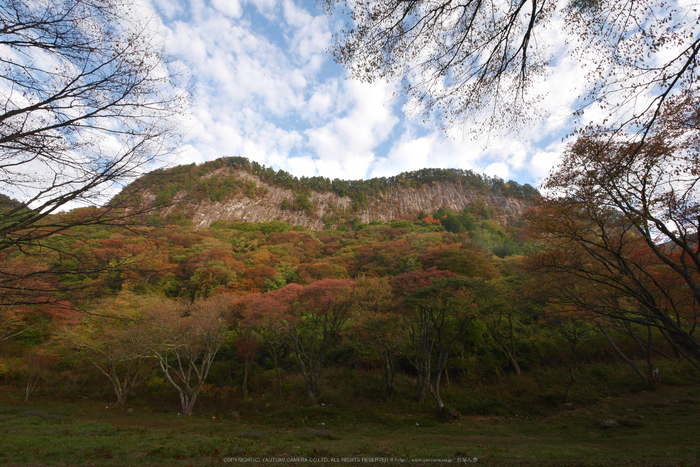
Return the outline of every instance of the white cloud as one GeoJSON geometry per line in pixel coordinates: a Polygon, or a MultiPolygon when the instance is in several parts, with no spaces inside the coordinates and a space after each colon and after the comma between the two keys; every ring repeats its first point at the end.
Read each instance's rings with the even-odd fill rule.
{"type": "Polygon", "coordinates": [[[399,120],[391,110],[393,86],[386,84],[369,85],[353,81],[344,81],[342,95],[338,96],[347,111],[346,116],[334,119],[320,128],[313,128],[306,131],[309,146],[314,150],[319,159],[317,165],[323,176],[355,179],[364,178],[375,157],[374,148],[390,137],[391,132],[399,120]]]}
{"type": "MultiPolygon", "coordinates": [[[[167,31],[169,49],[191,67],[195,82],[194,103],[189,121],[190,144],[184,148],[182,163],[201,162],[226,155],[238,155],[290,171],[298,176],[322,175],[331,178],[356,179],[371,176],[391,176],[403,171],[432,167],[452,167],[486,171],[505,178],[514,173],[538,177],[552,165],[546,162],[557,154],[555,149],[537,147],[569,125],[569,110],[578,92],[575,88],[583,81],[582,72],[573,61],[559,60],[550,79],[539,84],[538,91],[549,91],[545,107],[553,116],[525,132],[521,140],[505,134],[503,138],[482,135],[476,140],[465,138],[465,128],[451,128],[448,137],[421,119],[412,102],[398,102],[394,96],[396,85],[383,83],[366,84],[344,79],[326,51],[331,41],[331,19],[292,0],[180,0],[151,0],[161,13],[167,31]],[[402,118],[397,108],[401,103],[409,116],[402,118]]],[[[554,27],[548,39],[561,45],[561,33],[554,27]]]]}
{"type": "Polygon", "coordinates": [[[212,0],[212,4],[215,9],[225,15],[232,18],[240,18],[242,14],[242,6],[238,0],[212,0]]]}
{"type": "Polygon", "coordinates": [[[566,144],[562,142],[558,142],[553,144],[552,144],[543,150],[538,151],[530,158],[529,167],[530,172],[539,183],[551,172],[551,170],[560,163],[566,144]]]}
{"type": "Polygon", "coordinates": [[[292,157],[287,159],[286,164],[291,172],[292,173],[298,176],[305,176],[310,177],[316,175],[316,171],[317,167],[315,162],[311,156],[306,156],[302,157],[292,157]]]}
{"type": "Polygon", "coordinates": [[[289,48],[293,59],[314,72],[318,71],[322,63],[326,57],[326,49],[330,44],[331,38],[331,34],[326,16],[318,16],[314,17],[305,10],[299,7],[291,0],[284,0],[283,5],[283,11],[284,17],[292,32],[292,37],[289,48]]]}
{"type": "Polygon", "coordinates": [[[246,3],[251,4],[255,6],[257,10],[262,16],[271,21],[276,18],[276,14],[277,0],[247,0],[246,3]]]}
{"type": "Polygon", "coordinates": [[[328,115],[335,109],[337,101],[337,97],[339,90],[339,86],[337,80],[331,80],[331,81],[315,87],[313,92],[306,105],[301,111],[303,116],[309,118],[318,120],[318,119],[328,115]]]}
{"type": "Polygon", "coordinates": [[[487,166],[484,170],[485,175],[500,177],[501,179],[508,180],[510,174],[510,170],[508,165],[502,162],[496,162],[498,163],[493,163],[487,166]]]}
{"type": "Polygon", "coordinates": [[[180,4],[177,0],[151,0],[155,11],[159,12],[162,15],[167,19],[172,19],[183,10],[180,4]]]}

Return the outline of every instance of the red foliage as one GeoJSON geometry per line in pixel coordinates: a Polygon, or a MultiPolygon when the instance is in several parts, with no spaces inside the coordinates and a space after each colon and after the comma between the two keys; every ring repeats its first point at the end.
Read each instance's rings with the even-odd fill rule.
{"type": "Polygon", "coordinates": [[[343,276],[347,276],[347,271],[341,266],[331,264],[328,262],[323,262],[325,263],[302,264],[298,267],[296,272],[299,278],[299,282],[302,284],[310,284],[321,279],[342,277],[343,276]]]}
{"type": "Polygon", "coordinates": [[[265,265],[257,265],[246,269],[245,278],[252,281],[257,289],[263,289],[265,281],[273,278],[277,273],[275,269],[269,266],[265,265]]]}
{"type": "MultiPolygon", "coordinates": [[[[422,222],[434,225],[436,225],[440,224],[440,220],[436,219],[431,216],[429,216],[420,220],[422,221],[422,222]]],[[[444,216],[445,218],[447,217],[445,216],[444,216]]]]}
{"type": "Polygon", "coordinates": [[[312,310],[316,313],[322,314],[335,312],[339,306],[345,306],[345,301],[342,293],[354,285],[354,281],[347,279],[324,279],[315,282],[304,288],[299,295],[299,300],[302,304],[303,308],[312,310]]]}
{"type": "Polygon", "coordinates": [[[431,285],[433,280],[442,278],[457,277],[458,275],[448,271],[439,270],[433,267],[429,269],[422,269],[408,272],[392,278],[392,282],[395,288],[403,292],[411,292],[424,287],[431,285]]]}
{"type": "Polygon", "coordinates": [[[255,358],[255,356],[260,346],[260,341],[256,334],[251,333],[247,333],[247,335],[242,336],[237,339],[235,343],[236,349],[236,354],[240,359],[250,361],[255,358]]]}
{"type": "Polygon", "coordinates": [[[254,293],[240,297],[239,304],[242,305],[242,317],[241,324],[245,327],[264,327],[273,330],[280,330],[285,329],[290,322],[294,321],[294,317],[290,313],[291,306],[297,298],[302,288],[297,284],[289,284],[283,288],[265,293],[254,293]]]}

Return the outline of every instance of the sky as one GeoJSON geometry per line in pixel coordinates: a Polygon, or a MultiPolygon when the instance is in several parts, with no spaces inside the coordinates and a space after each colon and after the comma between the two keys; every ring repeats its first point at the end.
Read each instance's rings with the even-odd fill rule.
{"type": "Polygon", "coordinates": [[[538,83],[539,90],[548,93],[542,107],[550,116],[523,129],[520,133],[475,140],[463,127],[454,127],[445,132],[419,115],[411,115],[396,83],[382,82],[367,84],[351,79],[343,68],[336,64],[328,51],[335,33],[343,26],[343,17],[326,15],[309,0],[143,0],[146,12],[151,14],[165,40],[167,51],[177,58],[179,66],[190,72],[194,92],[189,115],[183,120],[187,141],[178,156],[177,164],[201,163],[225,156],[242,156],[266,166],[285,170],[299,177],[320,175],[333,179],[367,179],[430,167],[468,169],[509,180],[538,185],[557,162],[566,143],[562,138],[571,131],[570,110],[579,91],[573,83],[581,82],[585,73],[555,49],[565,44],[555,27],[545,32],[547,42],[553,44],[555,57],[550,79],[538,83]]]}

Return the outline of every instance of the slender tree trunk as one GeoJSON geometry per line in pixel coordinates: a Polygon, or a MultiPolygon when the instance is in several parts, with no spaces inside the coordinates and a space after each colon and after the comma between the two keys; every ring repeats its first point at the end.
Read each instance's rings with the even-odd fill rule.
{"type": "Polygon", "coordinates": [[[438,405],[439,412],[442,412],[444,405],[441,399],[440,392],[440,386],[442,374],[442,371],[439,371],[437,375],[435,384],[432,392],[433,392],[434,399],[435,398],[438,405]]]}
{"type": "Polygon", "coordinates": [[[570,395],[570,391],[572,386],[575,382],[576,380],[574,372],[574,368],[575,367],[571,366],[570,371],[570,380],[568,384],[567,385],[566,392],[565,401],[566,405],[571,403],[570,395]]]}
{"type": "Polygon", "coordinates": [[[283,396],[282,385],[281,375],[279,369],[279,357],[277,353],[277,351],[274,347],[274,345],[270,345],[271,353],[272,351],[273,360],[275,367],[278,385],[278,393],[281,398],[283,396]]]}
{"type": "Polygon", "coordinates": [[[510,339],[510,345],[508,345],[501,334],[498,331],[494,330],[492,332],[493,336],[504,352],[508,358],[511,365],[518,376],[521,375],[522,372],[516,357],[514,341],[511,334],[510,339]]]}
{"type": "Polygon", "coordinates": [[[571,358],[570,369],[569,374],[570,372],[570,380],[567,386],[566,390],[565,403],[570,404],[571,403],[570,394],[571,386],[575,383],[576,379],[574,372],[575,365],[576,351],[576,345],[574,342],[571,346],[572,353],[571,358]]]}
{"type": "Polygon", "coordinates": [[[197,396],[198,390],[197,393],[192,394],[187,397],[183,400],[183,415],[188,415],[186,416],[192,415],[193,408],[197,398],[197,396]]]}
{"type": "Polygon", "coordinates": [[[438,376],[435,388],[432,384],[429,384],[428,387],[429,391],[434,398],[438,407],[438,413],[442,413],[444,408],[444,404],[442,400],[441,399],[439,391],[439,381],[440,377],[438,374],[438,376]]]}
{"type": "Polygon", "coordinates": [[[295,354],[303,376],[306,386],[308,399],[315,400],[314,390],[312,378],[313,378],[312,374],[313,372],[312,370],[308,370],[306,365],[304,363],[300,353],[296,348],[295,350],[295,354]]]}
{"type": "Polygon", "coordinates": [[[430,383],[431,377],[431,366],[432,342],[429,341],[425,343],[419,363],[418,368],[420,377],[417,389],[418,391],[418,401],[423,403],[426,391],[430,383]]]}
{"type": "Polygon", "coordinates": [[[517,359],[515,343],[514,334],[514,328],[512,320],[512,316],[509,316],[509,329],[510,333],[509,338],[510,342],[509,357],[516,373],[517,376],[521,375],[521,369],[518,363],[517,359]]]}
{"type": "Polygon", "coordinates": [[[28,377],[27,382],[25,390],[25,396],[24,401],[27,402],[30,396],[33,392],[37,385],[40,378],[40,377],[36,376],[38,377],[28,377]]]}
{"type": "Polygon", "coordinates": [[[418,402],[423,402],[425,397],[425,393],[428,382],[423,373],[419,372],[417,379],[416,390],[417,388],[417,396],[418,402]]]}
{"type": "MultiPolygon", "coordinates": [[[[118,398],[117,402],[120,407],[125,407],[129,393],[133,386],[134,379],[130,378],[130,372],[128,366],[123,381],[120,385],[121,389],[120,393],[118,394],[118,398]]],[[[136,370],[138,373],[138,368],[136,370]]]]}
{"type": "Polygon", "coordinates": [[[386,402],[389,403],[393,401],[394,385],[393,381],[394,381],[395,374],[394,365],[391,359],[391,355],[387,351],[384,355],[384,376],[385,394],[386,402]]]}
{"type": "Polygon", "coordinates": [[[660,377],[659,370],[654,361],[653,358],[652,331],[651,326],[647,325],[647,339],[645,340],[639,337],[628,322],[624,322],[624,326],[627,332],[635,341],[638,345],[642,354],[645,358],[647,362],[650,384],[655,386],[660,384],[660,377]]]}
{"type": "Polygon", "coordinates": [[[598,324],[599,328],[608,342],[616,353],[634,370],[642,381],[645,386],[649,387],[649,381],[645,374],[640,370],[638,366],[625,355],[615,344],[611,337],[607,333],[602,325],[598,324]]]}
{"type": "Polygon", "coordinates": [[[243,390],[243,397],[246,398],[248,397],[248,377],[250,362],[248,358],[245,359],[244,368],[243,390]]]}
{"type": "Polygon", "coordinates": [[[520,376],[522,373],[521,369],[519,365],[515,356],[509,352],[508,351],[508,356],[516,374],[516,375],[520,376]]]}
{"type": "Polygon", "coordinates": [[[651,326],[647,326],[648,332],[647,346],[646,353],[647,361],[651,382],[654,386],[660,385],[660,372],[653,359],[652,352],[653,352],[652,343],[652,330],[651,326]]]}
{"type": "Polygon", "coordinates": [[[125,407],[127,399],[128,395],[128,390],[126,390],[119,393],[117,393],[117,405],[121,407],[125,407]]]}

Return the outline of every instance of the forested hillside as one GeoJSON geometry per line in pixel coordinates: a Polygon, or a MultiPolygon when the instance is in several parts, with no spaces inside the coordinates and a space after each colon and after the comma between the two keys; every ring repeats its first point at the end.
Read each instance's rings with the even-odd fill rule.
{"type": "MultiPolygon", "coordinates": [[[[11,387],[21,388],[26,399],[35,391],[67,397],[84,394],[125,404],[132,398],[166,397],[185,414],[192,413],[198,401],[208,407],[256,394],[299,395],[299,401],[322,401],[332,373],[334,385],[357,384],[356,376],[338,379],[339,372],[361,369],[371,376],[361,394],[379,404],[402,398],[433,401],[438,413],[507,412],[503,404],[477,406],[461,396],[442,397],[444,385],[468,388],[507,374],[519,375],[550,368],[560,375],[541,401],[546,406],[574,400],[576,365],[615,361],[619,355],[630,364],[630,385],[635,372],[645,386],[660,381],[656,356],[682,358],[683,354],[663,332],[617,315],[594,314],[595,309],[563,300],[560,287],[576,285],[577,277],[550,276],[549,249],[537,232],[548,217],[541,207],[524,217],[497,218],[498,207],[483,202],[494,195],[536,204],[538,195],[533,189],[460,171],[420,171],[383,181],[349,182],[291,178],[236,158],[149,175],[140,179],[160,205],[130,222],[75,226],[33,247],[2,252],[5,298],[1,326],[0,378],[11,387]],[[197,228],[187,213],[204,200],[227,200],[238,194],[264,200],[268,188],[283,185],[298,196],[285,210],[302,211],[305,193],[328,193],[353,199],[349,214],[360,212],[398,184],[417,187],[459,182],[480,197],[457,212],[446,207],[388,221],[335,218],[332,230],[313,230],[274,219],[261,222],[212,221],[208,228],[197,228]],[[265,180],[266,187],[239,179],[240,171],[226,179],[220,170],[243,163],[243,173],[265,180]],[[407,390],[406,377],[414,387],[407,390]]],[[[82,216],[81,209],[61,216],[82,216]]],[[[590,296],[605,299],[603,289],[590,296]]]]}
{"type": "Polygon", "coordinates": [[[164,465],[275,464],[416,465],[483,463],[493,465],[699,465],[700,349],[700,115],[698,2],[532,1],[504,2],[320,1],[328,16],[311,15],[309,2],[123,2],[111,0],[7,1],[0,4],[0,100],[0,456],[1,465],[164,465]],[[154,171],[177,153],[209,156],[225,149],[287,164],[313,153],[318,167],[353,164],[356,153],[378,168],[385,157],[412,168],[421,155],[445,162],[461,156],[463,144],[438,137],[440,126],[446,136],[472,136],[489,167],[502,165],[532,178],[551,167],[540,189],[460,169],[425,169],[367,181],[298,177],[237,156],[154,171]],[[329,45],[336,61],[361,83],[347,82],[323,61],[329,45]]]}
{"type": "Polygon", "coordinates": [[[241,157],[227,157],[199,165],[181,166],[149,173],[132,184],[115,202],[135,192],[140,194],[143,205],[159,208],[161,215],[186,217],[197,227],[204,228],[219,220],[259,222],[278,220],[316,230],[352,228],[355,224],[402,219],[415,219],[423,212],[430,213],[440,208],[447,208],[457,212],[465,208],[482,210],[485,215],[502,225],[518,222],[525,211],[540,194],[533,187],[457,169],[426,169],[401,174],[395,177],[350,181],[322,177],[298,178],[281,170],[276,171],[241,157]]]}

